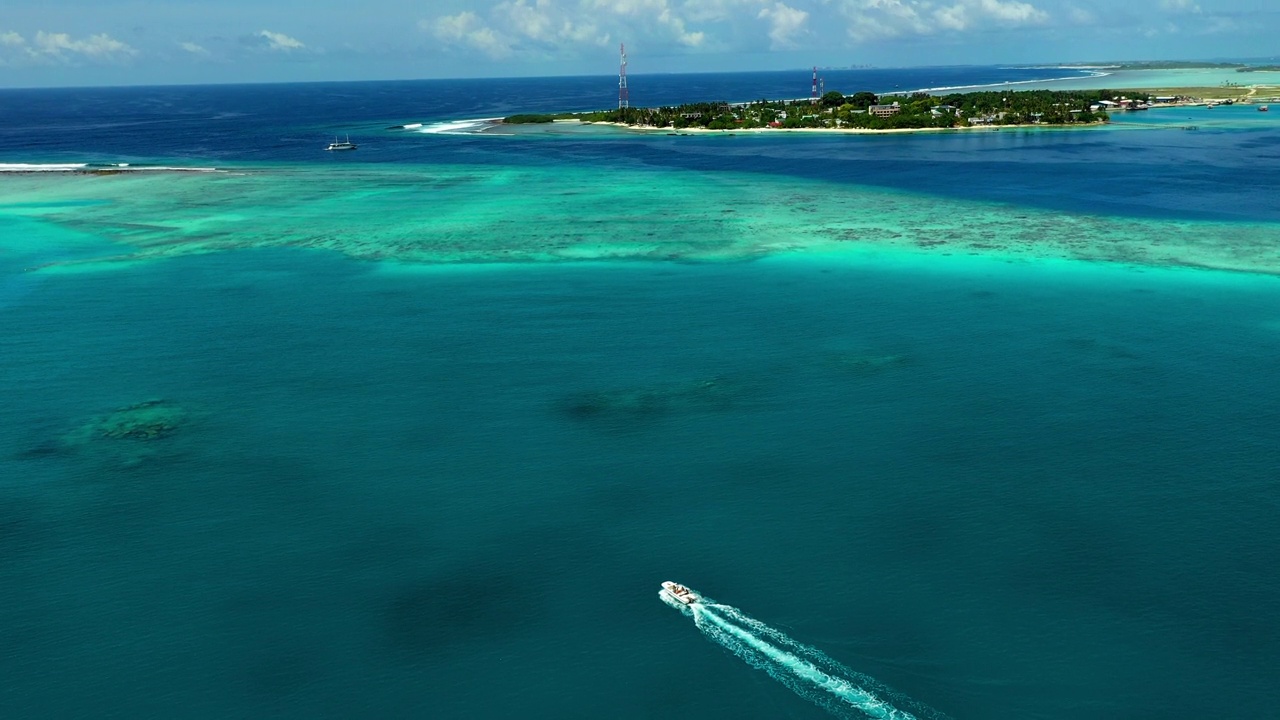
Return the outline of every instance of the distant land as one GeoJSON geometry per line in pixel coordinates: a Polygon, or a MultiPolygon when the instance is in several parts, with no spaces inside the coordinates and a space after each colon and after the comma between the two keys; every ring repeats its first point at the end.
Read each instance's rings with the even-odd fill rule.
{"type": "Polygon", "coordinates": [[[1140,109],[1154,99],[1150,94],[1136,91],[1125,95],[1109,90],[995,90],[941,95],[925,93],[882,95],[864,91],[848,95],[831,90],[820,97],[794,100],[762,100],[735,104],[723,101],[699,102],[667,107],[623,108],[583,113],[539,114],[517,114],[503,119],[506,124],[535,124],[572,120],[589,123],[609,123],[642,129],[699,130],[824,130],[856,132],[957,129],[986,126],[1034,125],[1057,126],[1098,124],[1108,120],[1107,110],[1140,109]]]}
{"type": "MultiPolygon", "coordinates": [[[[1249,61],[1099,61],[1062,63],[1056,67],[1091,69],[1101,68],[1119,70],[1167,70],[1190,69],[1236,69],[1241,72],[1280,70],[1280,65],[1276,65],[1276,57],[1249,61]]],[[[1021,67],[1043,67],[1043,65],[1022,65],[1021,67]]]]}

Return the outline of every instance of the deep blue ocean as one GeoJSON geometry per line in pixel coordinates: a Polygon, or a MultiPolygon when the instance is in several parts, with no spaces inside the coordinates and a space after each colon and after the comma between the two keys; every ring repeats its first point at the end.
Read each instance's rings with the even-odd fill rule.
{"type": "MultiPolygon", "coordinates": [[[[614,262],[387,267],[312,250],[244,250],[141,263],[108,272],[26,273],[42,257],[63,254],[57,229],[9,219],[0,228],[0,718],[827,718],[807,697],[827,692],[793,672],[805,661],[855,679],[916,717],[1141,720],[1280,717],[1280,280],[1270,275],[1147,266],[866,253],[788,254],[736,263],[614,262]],[[182,407],[182,427],[136,454],[109,443],[74,445],[78,426],[150,398],[182,407]],[[739,626],[793,661],[718,637],[657,600],[659,581],[679,580],[763,622],[739,626]]],[[[388,136],[389,125],[607,105],[616,90],[606,77],[537,80],[0,91],[0,163],[91,161],[342,170],[342,163],[666,169],[738,173],[1146,221],[1280,222],[1276,127],[873,137],[602,137],[521,139],[458,135],[388,136]],[[362,142],[353,157],[316,152],[336,132],[362,142]]],[[[807,94],[807,73],[634,78],[636,103],[807,94]]],[[[934,87],[1059,76],[1056,70],[929,69],[827,73],[828,90],[934,87]]]]}

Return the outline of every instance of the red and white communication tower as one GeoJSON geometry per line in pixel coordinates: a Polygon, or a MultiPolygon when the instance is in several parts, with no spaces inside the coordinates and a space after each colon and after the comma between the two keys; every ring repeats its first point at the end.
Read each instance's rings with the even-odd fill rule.
{"type": "Polygon", "coordinates": [[[620,46],[620,63],[619,86],[619,109],[629,108],[629,91],[627,83],[627,57],[625,49],[625,43],[620,46]]]}

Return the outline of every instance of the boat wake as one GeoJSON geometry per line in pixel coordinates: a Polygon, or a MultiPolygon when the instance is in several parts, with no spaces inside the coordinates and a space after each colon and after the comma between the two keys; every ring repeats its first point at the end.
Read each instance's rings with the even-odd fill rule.
{"type": "Polygon", "coordinates": [[[691,618],[704,635],[753,667],[765,672],[800,696],[841,717],[859,720],[947,720],[946,716],[918,702],[897,693],[874,680],[839,663],[815,648],[803,644],[731,606],[717,603],[703,595],[699,601],[689,606],[662,591],[662,600],[691,618]]]}

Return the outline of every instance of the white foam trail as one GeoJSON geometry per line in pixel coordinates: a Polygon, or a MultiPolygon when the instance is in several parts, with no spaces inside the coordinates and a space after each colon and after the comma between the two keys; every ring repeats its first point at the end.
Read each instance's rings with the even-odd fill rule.
{"type": "Polygon", "coordinates": [[[945,716],[917,702],[899,695],[870,678],[842,665],[815,648],[799,643],[780,631],[752,618],[734,607],[716,603],[703,595],[703,601],[688,607],[660,592],[663,601],[692,617],[696,625],[706,636],[755,668],[762,670],[797,694],[840,717],[883,720],[944,720],[945,716]]]}

